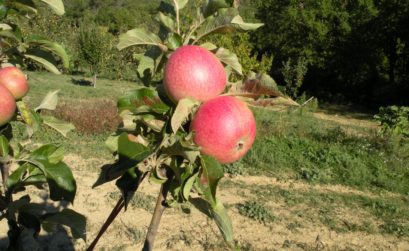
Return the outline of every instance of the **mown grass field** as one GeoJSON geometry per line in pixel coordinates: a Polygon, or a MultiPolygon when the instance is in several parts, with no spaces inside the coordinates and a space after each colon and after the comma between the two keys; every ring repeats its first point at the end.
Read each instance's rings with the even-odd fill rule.
{"type": "MultiPolygon", "coordinates": [[[[324,107],[317,113],[304,109],[278,113],[258,108],[254,109],[258,127],[258,135],[253,148],[240,162],[225,167],[228,174],[222,183],[219,194],[229,209],[236,233],[237,246],[243,250],[409,250],[409,146],[396,139],[378,137],[376,123],[370,119],[372,115],[349,113],[340,114],[324,107]]],[[[31,91],[27,100],[30,105],[36,106],[48,91],[60,89],[60,104],[54,115],[74,123],[77,128],[67,139],[45,128],[31,140],[45,144],[51,142],[62,144],[67,154],[66,160],[73,170],[78,184],[78,194],[74,207],[88,217],[88,239],[92,239],[120,195],[113,184],[91,190],[92,183],[96,180],[101,166],[113,159],[103,145],[106,137],[114,131],[119,122],[115,107],[116,99],[128,90],[138,87],[136,83],[99,80],[96,88],[76,84],[81,77],[57,76],[46,73],[29,73],[31,91]]],[[[189,204],[183,207],[166,210],[157,243],[158,250],[221,250],[226,249],[214,224],[189,204]]],[[[130,209],[121,215],[108,231],[99,246],[103,250],[140,249],[153,208],[158,187],[145,183],[132,201],[130,209]]],[[[82,250],[87,246],[85,242],[61,238],[54,241],[53,237],[43,237],[58,248],[69,242],[67,250],[73,249],[82,250]]]]}

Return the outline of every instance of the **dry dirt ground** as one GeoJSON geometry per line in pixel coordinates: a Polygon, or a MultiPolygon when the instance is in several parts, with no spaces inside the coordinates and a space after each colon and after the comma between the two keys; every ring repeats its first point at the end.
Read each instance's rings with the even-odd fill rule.
{"type": "MultiPolygon", "coordinates": [[[[241,185],[223,186],[218,193],[221,199],[229,208],[229,213],[233,222],[236,240],[243,250],[384,250],[409,250],[409,240],[391,235],[355,231],[351,232],[336,232],[311,217],[305,218],[293,213],[295,211],[308,213],[313,216],[316,210],[319,218],[319,211],[306,205],[291,205],[291,209],[284,201],[272,200],[266,204],[278,220],[270,223],[259,222],[241,215],[235,206],[255,197],[247,187],[266,186],[299,192],[311,192],[362,195],[374,197],[381,195],[361,191],[337,185],[312,185],[297,181],[280,181],[275,178],[250,176],[239,176],[235,177],[226,177],[224,182],[241,185]],[[294,225],[298,227],[288,227],[294,225]]],[[[78,156],[68,155],[65,160],[74,170],[74,174],[77,180],[78,190],[74,208],[87,217],[87,243],[82,240],[71,240],[63,230],[51,237],[45,237],[45,250],[84,250],[93,238],[113,207],[118,197],[117,190],[114,184],[107,184],[94,189],[89,188],[96,180],[98,173],[86,170],[91,165],[95,165],[98,160],[94,159],[82,159],[78,156]]],[[[155,250],[220,250],[225,249],[220,238],[218,229],[213,221],[193,207],[183,209],[177,208],[167,209],[164,214],[156,241],[155,250]]],[[[130,205],[126,212],[122,212],[100,241],[96,250],[141,250],[145,233],[150,221],[154,201],[160,187],[146,181],[140,188],[139,197],[144,198],[141,203],[134,206],[130,205]]],[[[364,218],[376,224],[376,220],[363,210],[349,210],[340,206],[337,217],[342,218],[349,222],[360,222],[364,218]]],[[[0,235],[5,237],[6,226],[3,220],[0,226],[0,235]]],[[[393,194],[384,194],[381,196],[396,196],[393,194]]]]}
{"type": "MultiPolygon", "coordinates": [[[[273,222],[263,223],[246,217],[240,214],[236,205],[257,198],[248,187],[265,186],[295,192],[327,193],[343,195],[363,195],[371,197],[384,196],[399,196],[394,194],[375,194],[337,185],[312,185],[298,181],[281,181],[270,177],[239,176],[225,178],[222,184],[231,184],[222,186],[218,193],[222,201],[227,205],[235,233],[235,237],[242,250],[396,250],[409,251],[409,239],[375,232],[371,233],[366,231],[334,231],[317,219],[320,217],[320,209],[302,203],[290,205],[281,199],[272,199],[264,204],[276,218],[273,222]]],[[[78,189],[77,196],[75,200],[74,209],[87,217],[87,241],[71,239],[64,229],[50,237],[44,237],[44,250],[85,250],[87,246],[93,239],[118,199],[118,192],[114,184],[108,184],[92,189],[91,188],[98,175],[98,171],[89,171],[89,166],[96,166],[103,164],[101,160],[95,159],[84,159],[75,155],[69,155],[64,159],[74,170],[74,175],[77,181],[78,189]]],[[[213,221],[193,207],[167,209],[164,213],[155,245],[155,250],[222,250],[226,249],[219,235],[219,231],[213,221]]],[[[141,250],[145,234],[150,221],[152,210],[159,188],[158,186],[145,181],[140,188],[138,196],[140,200],[129,206],[127,212],[122,212],[100,241],[96,250],[141,250]]],[[[336,217],[350,223],[370,223],[375,225],[380,224],[377,219],[364,210],[357,208],[353,210],[340,206],[336,212],[336,217]]],[[[4,220],[0,224],[0,236],[2,240],[6,235],[6,226],[4,220]]]]}

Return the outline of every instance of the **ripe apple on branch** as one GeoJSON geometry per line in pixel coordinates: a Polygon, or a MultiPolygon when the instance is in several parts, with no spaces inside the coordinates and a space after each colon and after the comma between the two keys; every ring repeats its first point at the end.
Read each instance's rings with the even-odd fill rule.
{"type": "Polygon", "coordinates": [[[106,142],[107,146],[116,158],[115,162],[102,166],[100,175],[93,188],[115,180],[122,196],[88,249],[93,250],[106,230],[123,208],[125,208],[141,183],[147,178],[152,182],[162,185],[144,245],[143,250],[152,250],[159,223],[165,208],[185,203],[191,203],[190,194],[195,193],[203,203],[194,206],[207,206],[203,210],[209,212],[229,245],[234,246],[233,228],[226,209],[216,195],[218,183],[224,175],[223,164],[237,161],[252,147],[256,134],[256,124],[253,114],[245,101],[255,101],[265,97],[274,98],[282,96],[272,78],[265,74],[255,74],[248,79],[237,83],[229,83],[229,77],[232,72],[242,75],[241,65],[237,56],[233,52],[204,41],[210,34],[255,30],[264,24],[244,22],[238,11],[238,1],[220,0],[208,1],[197,8],[197,17],[192,23],[185,25],[180,22],[183,16],[182,10],[189,4],[188,0],[163,1],[157,17],[160,27],[158,35],[137,27],[119,36],[118,49],[122,50],[134,46],[147,45],[146,53],[134,55],[138,61],[137,74],[146,87],[137,89],[118,99],[118,109],[123,121],[117,132],[109,137],[106,142]],[[248,89],[250,82],[255,83],[248,89]]]}

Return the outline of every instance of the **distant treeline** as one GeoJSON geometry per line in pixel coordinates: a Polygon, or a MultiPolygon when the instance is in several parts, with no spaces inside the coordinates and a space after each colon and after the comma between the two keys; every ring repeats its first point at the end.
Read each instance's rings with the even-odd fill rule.
{"type": "MultiPolygon", "coordinates": [[[[388,104],[409,105],[409,1],[395,0],[305,0],[292,1],[271,0],[242,0],[240,8],[245,19],[253,21],[258,20],[265,23],[264,27],[249,35],[230,36],[223,38],[216,36],[212,39],[237,53],[244,65],[244,71],[255,70],[267,70],[290,96],[296,97],[304,93],[332,102],[349,102],[362,104],[372,108],[388,104]]],[[[96,47],[104,47],[98,65],[100,75],[111,78],[124,79],[135,79],[135,63],[133,55],[138,50],[119,52],[114,48],[118,35],[127,30],[141,26],[151,30],[157,29],[154,17],[161,0],[65,0],[66,15],[62,18],[46,14],[33,20],[28,24],[34,31],[63,43],[70,53],[73,60],[72,71],[87,69],[87,63],[83,47],[87,47],[91,56],[95,53],[92,43],[105,41],[96,47]],[[85,36],[80,33],[92,33],[92,36],[85,36]],[[96,41],[83,41],[92,38],[96,41]]],[[[202,0],[189,0],[192,4],[191,13],[184,16],[185,20],[193,19],[194,13],[193,5],[202,0]]]]}
{"type": "Polygon", "coordinates": [[[319,97],[323,99],[341,101],[350,101],[372,107],[390,104],[409,105],[409,1],[393,0],[309,0],[292,1],[272,0],[258,0],[255,16],[267,25],[255,34],[253,41],[256,45],[258,50],[275,56],[271,71],[279,82],[284,79],[282,75],[283,63],[290,59],[294,61],[300,58],[305,58],[308,69],[301,89],[319,97]]]}

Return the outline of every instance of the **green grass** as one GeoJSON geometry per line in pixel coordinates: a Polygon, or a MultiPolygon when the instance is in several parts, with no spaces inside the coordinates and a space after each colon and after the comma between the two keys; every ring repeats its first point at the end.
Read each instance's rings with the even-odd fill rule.
{"type": "Polygon", "coordinates": [[[323,192],[315,189],[311,189],[307,191],[294,189],[285,189],[278,186],[266,185],[247,185],[241,182],[224,181],[221,189],[234,188],[234,190],[248,190],[250,193],[242,193],[248,200],[257,201],[257,203],[247,203],[245,207],[241,204],[237,205],[241,214],[256,219],[271,214],[263,204],[270,203],[284,203],[287,211],[290,212],[290,218],[284,220],[289,223],[286,228],[294,230],[303,226],[298,222],[301,221],[305,224],[315,224],[319,223],[326,226],[330,229],[337,232],[360,232],[390,234],[400,237],[409,237],[409,196],[373,196],[347,193],[328,191],[323,192]],[[358,221],[351,221],[348,217],[360,214],[366,217],[358,217],[358,221]],[[349,216],[341,213],[341,211],[348,212],[349,216]]]}
{"type": "Polygon", "coordinates": [[[112,100],[116,102],[117,98],[124,94],[127,91],[139,86],[137,83],[121,81],[115,81],[103,79],[98,79],[96,88],[90,86],[74,84],[72,79],[79,80],[85,79],[81,76],[55,75],[45,72],[29,72],[28,74],[30,86],[29,96],[26,98],[32,106],[38,105],[42,98],[46,95],[48,91],[60,90],[59,95],[61,101],[73,104],[79,100],[98,99],[103,99],[112,100]]]}
{"type": "MultiPolygon", "coordinates": [[[[74,84],[71,79],[83,79],[79,76],[56,75],[45,72],[29,72],[30,93],[24,100],[32,107],[36,107],[49,91],[60,90],[59,95],[59,105],[56,111],[52,114],[58,118],[68,120],[76,125],[77,130],[69,133],[69,137],[65,138],[53,130],[46,127],[42,128],[40,132],[35,134],[32,140],[39,143],[54,143],[62,145],[66,153],[70,153],[79,155],[84,158],[95,158],[108,160],[112,157],[110,153],[106,148],[104,142],[110,133],[114,132],[117,125],[116,121],[112,118],[116,112],[115,104],[118,97],[130,90],[140,87],[138,83],[119,81],[112,81],[103,79],[99,79],[96,88],[89,86],[83,86],[74,84]],[[98,133],[90,133],[90,131],[95,131],[98,133]],[[76,116],[66,116],[71,114],[76,116]]],[[[15,134],[19,138],[23,138],[24,132],[22,127],[14,126],[15,134]]],[[[90,168],[97,170],[99,167],[95,166],[90,168]]]]}
{"type": "Polygon", "coordinates": [[[240,214],[263,223],[266,224],[275,220],[275,216],[263,205],[256,201],[247,201],[243,204],[241,204],[237,205],[237,208],[240,214]]]}
{"type": "MultiPolygon", "coordinates": [[[[299,179],[314,183],[342,184],[365,190],[385,190],[409,195],[409,147],[391,139],[382,139],[369,129],[352,125],[342,126],[334,122],[326,121],[315,118],[310,112],[304,110],[287,113],[278,113],[256,108],[254,111],[258,127],[258,133],[254,146],[241,161],[232,165],[226,166],[226,172],[236,175],[248,174],[265,175],[281,178],[299,179]]],[[[118,123],[115,105],[116,99],[128,91],[141,86],[137,83],[113,81],[99,79],[96,88],[88,86],[75,85],[70,79],[82,79],[77,76],[55,75],[42,72],[29,72],[31,90],[27,100],[33,106],[37,105],[47,92],[51,90],[60,90],[61,104],[54,115],[62,119],[68,120],[76,125],[78,130],[70,135],[68,140],[46,128],[34,137],[34,141],[45,143],[59,143],[63,145],[67,152],[78,154],[86,158],[91,157],[103,158],[110,155],[103,145],[107,136],[114,131],[118,123]]]]}
{"type": "MultiPolygon", "coordinates": [[[[144,193],[140,192],[137,191],[129,202],[129,205],[133,208],[140,208],[153,214],[155,202],[155,198],[149,195],[145,195],[144,193]]],[[[121,195],[119,191],[114,191],[112,192],[111,192],[107,195],[110,201],[114,203],[118,201],[121,196],[121,195]]]]}
{"type": "Polygon", "coordinates": [[[408,147],[396,144],[393,140],[380,138],[368,129],[351,126],[340,126],[334,122],[322,121],[305,112],[283,113],[277,113],[255,110],[255,114],[258,126],[258,134],[254,146],[240,163],[244,166],[244,170],[251,174],[267,175],[279,178],[285,178],[300,179],[315,183],[322,183],[341,184],[362,189],[376,190],[382,189],[403,194],[409,194],[409,170],[408,147]]]}

